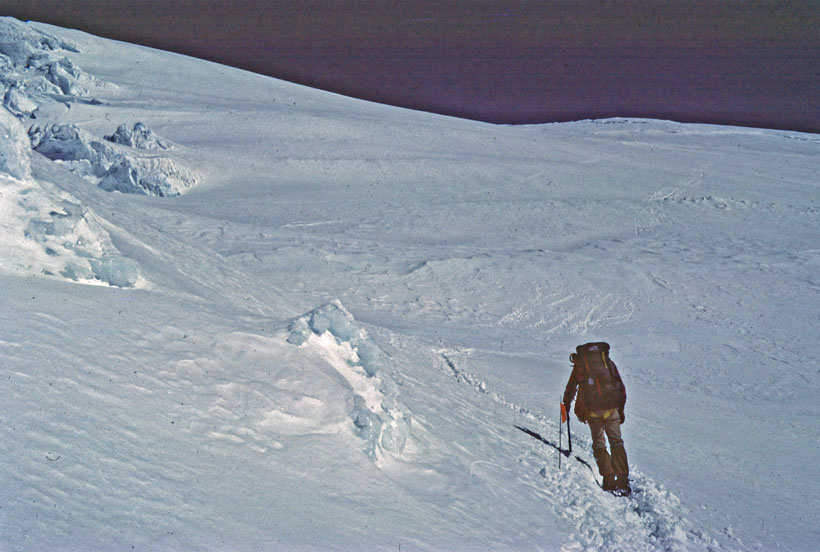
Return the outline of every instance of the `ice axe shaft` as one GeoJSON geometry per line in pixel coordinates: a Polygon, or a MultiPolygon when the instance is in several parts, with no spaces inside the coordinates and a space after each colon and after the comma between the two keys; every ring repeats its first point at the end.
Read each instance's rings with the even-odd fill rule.
{"type": "Polygon", "coordinates": [[[565,409],[563,403],[561,403],[560,411],[559,424],[559,442],[558,453],[559,451],[558,459],[558,463],[559,471],[561,468],[561,457],[563,453],[562,450],[562,436],[563,430],[562,432],[563,421],[565,417],[565,409]]]}
{"type": "MultiPolygon", "coordinates": [[[[568,440],[568,449],[567,453],[568,457],[572,450],[570,424],[569,416],[566,405],[562,401],[561,406],[561,423],[566,422],[567,426],[568,440]]],[[[560,450],[561,444],[559,440],[559,448],[560,450]]]]}

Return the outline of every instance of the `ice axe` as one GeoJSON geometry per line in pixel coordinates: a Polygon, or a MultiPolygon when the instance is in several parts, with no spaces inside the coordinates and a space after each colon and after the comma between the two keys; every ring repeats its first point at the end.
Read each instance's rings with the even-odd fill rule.
{"type": "Polygon", "coordinates": [[[568,446],[567,457],[572,451],[571,435],[570,426],[570,418],[567,411],[566,405],[562,401],[561,406],[561,423],[566,422],[567,426],[568,440],[568,446]]]}
{"type": "Polygon", "coordinates": [[[559,460],[558,465],[560,471],[561,466],[562,444],[562,438],[563,430],[562,432],[563,422],[566,417],[565,414],[565,408],[562,402],[560,408],[559,431],[559,445],[558,450],[559,454],[558,459],[559,460]]]}

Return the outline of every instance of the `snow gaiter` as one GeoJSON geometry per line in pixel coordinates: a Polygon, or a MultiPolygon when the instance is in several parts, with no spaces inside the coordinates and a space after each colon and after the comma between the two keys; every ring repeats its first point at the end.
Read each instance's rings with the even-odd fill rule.
{"type": "Polygon", "coordinates": [[[611,469],[620,477],[627,477],[629,474],[628,460],[624,445],[612,446],[611,465],[611,469]]]}
{"type": "Polygon", "coordinates": [[[593,454],[599,469],[600,474],[605,477],[613,475],[615,472],[613,468],[610,456],[605,448],[593,449],[593,454]]]}

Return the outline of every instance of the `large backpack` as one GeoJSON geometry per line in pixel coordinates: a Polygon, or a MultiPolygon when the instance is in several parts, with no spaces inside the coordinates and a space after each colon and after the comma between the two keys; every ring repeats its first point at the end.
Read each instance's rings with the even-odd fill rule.
{"type": "Polygon", "coordinates": [[[606,342],[595,342],[578,346],[575,353],[569,356],[575,368],[580,372],[578,402],[584,401],[587,411],[594,411],[607,410],[622,407],[625,394],[623,384],[614,365],[609,359],[608,355],[610,347],[606,342]]]}

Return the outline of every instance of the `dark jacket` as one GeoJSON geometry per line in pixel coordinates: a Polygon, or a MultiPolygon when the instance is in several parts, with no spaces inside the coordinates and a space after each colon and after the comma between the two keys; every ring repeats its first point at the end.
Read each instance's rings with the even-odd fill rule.
{"type": "Polygon", "coordinates": [[[583,356],[578,356],[575,362],[563,396],[563,402],[568,408],[578,392],[578,395],[574,411],[579,420],[583,423],[587,423],[589,411],[618,409],[622,420],[626,396],[625,387],[615,364],[611,359],[606,359],[607,364],[605,369],[600,359],[597,366],[586,361],[583,356]],[[601,376],[602,367],[607,373],[601,376]]]}

